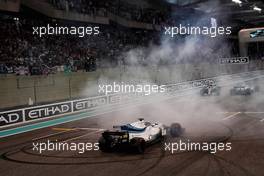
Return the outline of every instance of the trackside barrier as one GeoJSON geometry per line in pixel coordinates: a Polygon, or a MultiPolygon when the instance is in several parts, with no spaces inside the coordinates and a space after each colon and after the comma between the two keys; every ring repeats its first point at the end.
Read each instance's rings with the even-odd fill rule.
{"type": "Polygon", "coordinates": [[[241,82],[253,80],[259,78],[264,78],[263,71],[253,71],[255,72],[250,72],[238,74],[227,75],[197,80],[174,84],[166,85],[166,89],[165,93],[159,94],[153,94],[153,96],[147,96],[142,93],[118,94],[113,94],[82,99],[57,103],[31,107],[13,110],[0,112],[0,129],[13,126],[20,125],[32,122],[36,122],[42,120],[53,118],[64,115],[83,112],[84,111],[92,111],[97,110],[103,108],[112,107],[120,105],[124,106],[135,103],[144,102],[148,102],[156,97],[163,97],[159,100],[166,99],[176,96],[180,96],[189,94],[190,90],[198,89],[210,83],[215,83],[220,86],[224,86],[234,84],[241,82]]]}

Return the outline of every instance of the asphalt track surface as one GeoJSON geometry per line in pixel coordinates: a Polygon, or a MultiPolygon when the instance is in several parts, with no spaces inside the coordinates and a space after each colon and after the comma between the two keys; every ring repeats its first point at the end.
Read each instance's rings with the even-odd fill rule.
{"type": "Polygon", "coordinates": [[[249,96],[233,96],[223,95],[219,97],[185,97],[178,99],[173,99],[158,103],[125,109],[94,117],[38,130],[0,139],[0,173],[4,176],[56,176],[60,175],[67,176],[106,176],[110,175],[121,176],[159,175],[200,176],[264,176],[264,170],[264,102],[263,93],[262,92],[249,96]],[[154,121],[158,121],[168,125],[173,122],[180,122],[187,131],[179,138],[169,138],[146,149],[145,154],[138,154],[128,151],[124,151],[109,153],[105,153],[96,150],[88,151],[80,154],[76,151],[45,151],[41,154],[33,149],[33,142],[58,141],[80,143],[86,142],[91,143],[96,143],[101,133],[102,129],[110,129],[114,125],[131,122],[142,116],[145,120],[154,121]],[[231,142],[232,146],[231,151],[219,151],[213,154],[208,151],[175,151],[173,154],[169,151],[164,150],[164,142],[179,142],[179,140],[187,140],[199,142],[231,142]]]}

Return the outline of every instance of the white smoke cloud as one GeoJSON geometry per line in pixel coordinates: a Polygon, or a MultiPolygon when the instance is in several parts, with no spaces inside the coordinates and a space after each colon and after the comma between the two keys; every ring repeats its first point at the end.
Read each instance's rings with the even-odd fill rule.
{"type": "MultiPolygon", "coordinates": [[[[127,52],[122,53],[121,58],[124,58],[124,63],[131,66],[124,66],[124,69],[109,71],[100,78],[106,82],[120,81],[137,83],[138,82],[162,84],[172,83],[195,79],[200,79],[201,76],[209,77],[216,76],[220,73],[226,73],[231,70],[222,66],[220,70],[216,64],[219,58],[223,56],[231,56],[230,47],[225,41],[225,38],[193,35],[184,37],[180,36],[176,38],[172,39],[163,36],[161,44],[157,45],[150,43],[148,47],[139,47],[132,49],[127,52]]],[[[222,93],[221,97],[202,97],[195,92],[191,97],[175,98],[174,100],[166,101],[134,108],[127,109],[124,111],[119,111],[109,114],[111,120],[106,118],[97,119],[101,125],[108,128],[112,125],[127,123],[134,121],[143,116],[146,120],[162,122],[168,124],[175,122],[179,122],[188,130],[194,133],[200,132],[204,134],[210,131],[212,136],[214,135],[214,126],[212,127],[212,123],[219,121],[223,117],[217,113],[231,110],[222,103],[218,103],[229,98],[229,89],[233,86],[222,89],[222,93]]],[[[201,5],[198,9],[208,12],[216,9],[219,3],[210,1],[210,3],[201,5]]],[[[86,89],[90,89],[91,85],[88,84],[86,89]]],[[[220,134],[217,132],[215,131],[215,135],[220,134]]],[[[203,18],[211,18],[206,16],[203,18]]],[[[221,125],[219,122],[215,124],[221,125]]]]}

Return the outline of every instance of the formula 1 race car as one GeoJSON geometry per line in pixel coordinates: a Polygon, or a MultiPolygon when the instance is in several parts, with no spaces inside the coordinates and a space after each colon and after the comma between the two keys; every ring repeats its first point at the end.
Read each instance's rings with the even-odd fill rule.
{"type": "Polygon", "coordinates": [[[250,95],[256,91],[257,91],[254,87],[250,87],[246,85],[237,85],[233,87],[230,91],[230,95],[250,95]]]}
{"type": "Polygon", "coordinates": [[[214,85],[210,86],[207,86],[203,87],[200,91],[200,95],[203,96],[207,96],[205,95],[209,96],[213,95],[215,96],[219,96],[220,94],[220,90],[222,89],[218,86],[214,85]]]}
{"type": "Polygon", "coordinates": [[[144,153],[146,147],[157,142],[160,142],[163,138],[169,134],[173,137],[177,137],[181,135],[182,134],[184,130],[181,126],[181,125],[177,123],[173,123],[170,127],[166,127],[165,125],[159,123],[155,123],[145,122],[144,119],[138,119],[140,120],[130,124],[129,124],[118,126],[114,126],[114,128],[119,128],[119,130],[114,131],[110,131],[108,130],[103,132],[101,137],[99,140],[99,147],[101,151],[106,152],[110,152],[116,149],[123,148],[129,148],[136,151],[138,153],[144,153]]]}

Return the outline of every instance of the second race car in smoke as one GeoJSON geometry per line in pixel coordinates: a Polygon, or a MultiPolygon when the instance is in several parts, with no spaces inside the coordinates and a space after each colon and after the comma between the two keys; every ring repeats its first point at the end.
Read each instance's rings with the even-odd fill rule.
{"type": "Polygon", "coordinates": [[[153,123],[144,121],[144,119],[139,119],[139,120],[133,123],[128,124],[119,126],[114,126],[114,128],[118,128],[119,129],[114,131],[110,131],[108,130],[103,132],[101,137],[99,140],[99,147],[101,151],[105,152],[109,152],[114,150],[117,149],[126,147],[135,150],[139,153],[144,153],[146,147],[154,143],[159,142],[165,137],[165,136],[170,135],[173,137],[177,137],[181,135],[182,134],[184,130],[181,126],[181,125],[177,123],[173,123],[170,127],[168,127],[160,123],[153,123]]]}
{"type": "Polygon", "coordinates": [[[214,85],[210,85],[208,86],[204,86],[200,91],[200,95],[203,96],[210,96],[214,95],[215,96],[219,96],[220,94],[220,90],[222,89],[218,86],[214,85]]]}
{"type": "Polygon", "coordinates": [[[259,90],[257,89],[259,88],[255,87],[246,85],[237,85],[233,87],[230,91],[230,95],[250,95],[259,90]]]}

